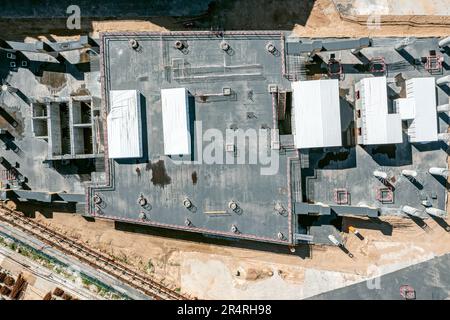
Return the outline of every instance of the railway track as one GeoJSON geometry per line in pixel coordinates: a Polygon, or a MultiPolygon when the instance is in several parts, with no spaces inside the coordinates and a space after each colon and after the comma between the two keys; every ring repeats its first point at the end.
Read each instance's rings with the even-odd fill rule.
{"type": "Polygon", "coordinates": [[[55,231],[48,228],[39,223],[28,218],[23,213],[7,208],[2,201],[0,204],[0,220],[13,226],[35,237],[53,247],[65,253],[73,256],[82,262],[111,275],[123,282],[141,291],[145,294],[156,300],[187,300],[188,298],[173,290],[168,288],[144,275],[140,274],[121,263],[102,253],[92,249],[55,231]]]}

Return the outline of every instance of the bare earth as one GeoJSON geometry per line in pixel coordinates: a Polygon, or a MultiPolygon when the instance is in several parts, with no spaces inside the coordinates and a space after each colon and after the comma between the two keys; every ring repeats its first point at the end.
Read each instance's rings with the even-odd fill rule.
{"type": "MultiPolygon", "coordinates": [[[[359,18],[355,17],[344,17],[349,20],[343,20],[332,1],[333,0],[317,0],[315,4],[310,16],[305,26],[297,25],[294,28],[295,34],[299,36],[312,37],[362,37],[366,36],[375,37],[410,37],[414,36],[419,37],[448,36],[450,33],[450,18],[427,16],[408,16],[382,17],[381,21],[386,23],[376,28],[372,23],[376,20],[370,20],[369,27],[367,24],[368,17],[359,18]],[[441,23],[444,25],[435,26],[408,25],[407,22],[418,22],[427,25],[431,23],[441,23]]],[[[423,0],[419,2],[425,2],[429,0],[423,0]]]]}
{"type": "MultiPolygon", "coordinates": [[[[294,33],[299,36],[310,37],[362,37],[366,36],[375,37],[441,37],[450,35],[450,16],[381,16],[381,26],[377,27],[371,24],[367,25],[368,17],[362,16],[340,15],[332,0],[316,0],[310,13],[304,24],[300,22],[284,25],[282,29],[288,29],[290,24],[294,33]]],[[[149,19],[133,20],[113,20],[91,21],[82,27],[83,32],[89,31],[93,36],[98,36],[100,32],[115,31],[153,31],[182,30],[183,26],[176,22],[174,18],[167,17],[153,18],[149,19]]],[[[243,29],[262,29],[260,23],[248,20],[249,14],[254,17],[263,17],[267,23],[263,29],[279,29],[279,21],[281,13],[271,15],[264,6],[252,5],[251,0],[247,0],[243,3],[238,2],[227,11],[225,25],[234,30],[243,29]]],[[[37,22],[25,21],[26,28],[22,28],[16,21],[0,21],[0,28],[7,30],[7,36],[11,38],[22,36],[24,32],[35,38],[48,38],[61,41],[79,37],[65,34],[64,21],[57,22],[62,25],[55,30],[54,22],[50,20],[37,22]]],[[[426,5],[429,0],[418,0],[426,5]]]]}

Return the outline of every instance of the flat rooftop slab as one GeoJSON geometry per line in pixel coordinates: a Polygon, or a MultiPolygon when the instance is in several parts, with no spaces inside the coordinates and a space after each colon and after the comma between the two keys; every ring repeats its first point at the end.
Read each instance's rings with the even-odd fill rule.
{"type": "Polygon", "coordinates": [[[239,33],[220,35],[206,32],[193,35],[188,33],[160,34],[105,34],[102,39],[104,64],[105,90],[138,90],[142,96],[144,137],[144,159],[110,161],[110,187],[90,189],[90,197],[98,196],[103,200],[97,207],[92,200],[89,209],[92,215],[120,220],[232,237],[238,237],[274,242],[288,243],[291,231],[289,173],[288,158],[296,155],[294,151],[278,154],[279,150],[271,150],[270,128],[274,126],[274,113],[269,85],[276,84],[279,89],[290,89],[290,82],[282,76],[283,54],[270,54],[265,47],[270,42],[281,52],[284,46],[283,33],[239,33]],[[191,124],[192,146],[192,156],[164,156],[161,96],[161,89],[186,88],[190,95],[190,119],[196,121],[191,124]],[[277,162],[275,170],[267,176],[263,173],[271,164],[261,164],[260,159],[253,164],[249,164],[249,154],[259,148],[253,139],[244,149],[236,143],[236,157],[222,149],[224,145],[216,141],[223,156],[215,163],[209,164],[205,154],[212,142],[211,135],[218,135],[226,139],[229,134],[240,130],[253,130],[267,150],[275,153],[277,162]],[[130,38],[137,40],[140,47],[135,51],[129,45],[130,38]],[[138,202],[139,197],[145,197],[150,205],[142,208],[138,202]],[[223,40],[227,41],[231,49],[225,53],[220,46],[223,40]],[[179,40],[186,44],[183,50],[175,49],[174,44],[179,40]],[[245,155],[247,164],[236,164],[239,155],[245,155]],[[192,202],[193,207],[188,209],[182,204],[186,197],[192,202]],[[230,201],[236,202],[240,210],[233,211],[229,206],[230,201]],[[286,214],[279,214],[276,210],[277,205],[286,209],[286,214]],[[231,94],[223,94],[226,88],[231,89],[231,94]],[[224,158],[231,158],[232,164],[224,158]]]}

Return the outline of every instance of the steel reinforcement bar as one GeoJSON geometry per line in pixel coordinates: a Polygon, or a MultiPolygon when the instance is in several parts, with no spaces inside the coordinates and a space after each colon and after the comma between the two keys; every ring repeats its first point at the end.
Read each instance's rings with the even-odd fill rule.
{"type": "Polygon", "coordinates": [[[140,274],[121,263],[102,253],[94,250],[53,230],[52,230],[41,224],[28,218],[22,213],[6,207],[3,202],[0,202],[0,220],[17,228],[31,235],[61,251],[75,257],[82,262],[113,276],[119,280],[141,291],[152,298],[158,300],[187,300],[188,298],[173,290],[168,288],[144,275],[140,274]]]}

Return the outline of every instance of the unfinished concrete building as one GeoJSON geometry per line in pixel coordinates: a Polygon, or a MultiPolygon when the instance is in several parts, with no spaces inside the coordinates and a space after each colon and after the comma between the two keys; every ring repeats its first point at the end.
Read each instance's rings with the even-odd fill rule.
{"type": "Polygon", "coordinates": [[[48,144],[48,160],[77,159],[103,157],[103,154],[99,150],[98,138],[100,135],[100,107],[94,108],[92,97],[88,96],[79,96],[75,97],[65,98],[51,101],[49,98],[47,102],[31,102],[32,121],[31,124],[34,137],[45,140],[48,144]]]}
{"type": "Polygon", "coordinates": [[[8,41],[2,41],[0,47],[0,76],[5,86],[16,88],[2,94],[1,102],[2,130],[1,140],[3,146],[2,199],[14,199],[20,202],[34,201],[65,204],[67,208],[80,212],[84,210],[86,184],[102,176],[104,160],[103,149],[103,120],[101,116],[101,102],[98,61],[95,51],[99,49],[95,41],[87,37],[81,37],[80,40],[62,43],[50,43],[38,41],[34,43],[24,43],[8,41]]]}
{"type": "MultiPolygon", "coordinates": [[[[27,60],[17,54],[17,66],[23,60],[33,67],[13,71],[11,66],[2,64],[2,77],[28,97],[30,101],[20,101],[18,110],[13,107],[21,94],[7,91],[4,109],[13,119],[4,127],[12,136],[4,136],[5,149],[0,152],[5,170],[3,198],[52,202],[78,203],[79,211],[87,216],[236,239],[253,240],[288,245],[304,243],[330,243],[330,235],[339,240],[342,216],[357,215],[375,218],[381,215],[424,216],[443,213],[447,198],[447,150],[445,142],[436,138],[448,131],[445,116],[448,92],[443,81],[433,84],[436,78],[445,79],[449,72],[442,67],[439,74],[405,64],[405,58],[394,47],[402,39],[300,39],[287,32],[209,32],[105,33],[100,39],[101,56],[90,55],[89,69],[82,69],[78,54],[93,40],[71,44],[75,51],[57,53],[67,59],[63,86],[57,86],[38,72],[44,65],[45,46],[26,47],[35,57],[27,60]],[[12,175],[19,183],[8,183],[12,175]]],[[[440,39],[417,39],[407,50],[421,63],[431,50],[438,51],[440,39]]],[[[446,63],[449,58],[444,52],[442,58],[446,63]]]]}

